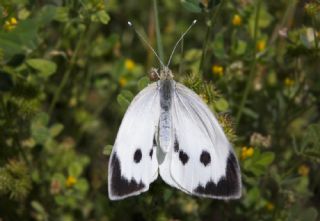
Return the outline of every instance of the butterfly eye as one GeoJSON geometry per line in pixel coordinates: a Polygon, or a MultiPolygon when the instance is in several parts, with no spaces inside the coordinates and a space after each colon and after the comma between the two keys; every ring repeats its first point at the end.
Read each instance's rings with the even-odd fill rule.
{"type": "Polygon", "coordinates": [[[201,155],[200,156],[200,162],[205,166],[206,166],[211,162],[211,158],[210,154],[206,151],[202,151],[201,155]]]}
{"type": "Polygon", "coordinates": [[[139,163],[141,161],[142,155],[141,150],[139,149],[137,149],[134,154],[134,161],[135,163],[139,163]]]}
{"type": "Polygon", "coordinates": [[[157,69],[155,68],[151,68],[151,70],[149,72],[149,79],[152,81],[156,81],[160,79],[160,76],[157,69]]]}

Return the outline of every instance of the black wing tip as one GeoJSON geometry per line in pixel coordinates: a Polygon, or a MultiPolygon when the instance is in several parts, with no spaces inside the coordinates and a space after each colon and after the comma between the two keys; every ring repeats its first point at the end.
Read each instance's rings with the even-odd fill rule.
{"type": "Polygon", "coordinates": [[[112,155],[110,164],[109,165],[109,198],[112,200],[122,199],[133,195],[136,195],[141,192],[146,188],[146,185],[142,182],[139,183],[133,179],[129,180],[125,178],[121,175],[121,171],[120,162],[116,154],[116,152],[115,151],[112,155]]]}
{"type": "Polygon", "coordinates": [[[228,157],[226,171],[226,176],[220,179],[220,181],[216,184],[212,181],[208,182],[204,187],[200,185],[194,189],[194,193],[201,196],[205,197],[221,199],[239,199],[241,196],[241,181],[239,165],[234,153],[230,153],[228,157]]]}

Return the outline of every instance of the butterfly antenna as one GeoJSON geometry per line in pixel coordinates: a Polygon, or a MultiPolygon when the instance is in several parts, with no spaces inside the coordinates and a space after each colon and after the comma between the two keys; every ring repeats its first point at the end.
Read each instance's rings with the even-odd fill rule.
{"type": "Polygon", "coordinates": [[[168,67],[169,67],[172,57],[176,49],[176,48],[180,42],[192,27],[195,23],[196,25],[197,20],[194,20],[192,23],[185,32],[184,32],[176,43],[169,58],[169,60],[167,66],[168,67]]]}
{"type": "Polygon", "coordinates": [[[133,28],[133,29],[140,38],[152,51],[159,61],[159,62],[162,66],[164,69],[165,65],[164,64],[156,52],[150,44],[143,36],[140,32],[136,30],[132,23],[129,21],[128,20],[128,25],[133,28]]]}

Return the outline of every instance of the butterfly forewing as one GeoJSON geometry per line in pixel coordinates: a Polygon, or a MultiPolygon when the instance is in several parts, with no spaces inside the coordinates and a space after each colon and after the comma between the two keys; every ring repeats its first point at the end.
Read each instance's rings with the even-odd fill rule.
{"type": "Polygon", "coordinates": [[[196,195],[206,197],[222,199],[239,198],[241,194],[241,186],[239,165],[235,156],[233,150],[217,120],[207,106],[201,99],[201,98],[189,89],[181,84],[177,83],[174,90],[173,99],[172,113],[173,125],[175,135],[175,143],[172,149],[172,153],[170,165],[170,170],[172,178],[183,191],[196,195]]]}
{"type": "Polygon", "coordinates": [[[155,138],[156,130],[158,125],[160,108],[159,99],[159,90],[157,84],[153,83],[139,93],[134,99],[130,105],[123,119],[119,130],[117,136],[109,162],[108,185],[109,198],[113,200],[122,199],[129,196],[136,195],[149,189],[150,183],[156,179],[158,175],[158,165],[155,148],[155,138]]]}

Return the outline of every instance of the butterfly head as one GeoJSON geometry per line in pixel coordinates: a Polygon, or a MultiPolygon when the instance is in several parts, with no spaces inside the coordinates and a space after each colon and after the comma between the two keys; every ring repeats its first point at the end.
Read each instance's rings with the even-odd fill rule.
{"type": "Polygon", "coordinates": [[[166,66],[160,70],[160,80],[169,80],[173,79],[173,75],[171,70],[166,66]]]}
{"type": "Polygon", "coordinates": [[[159,74],[159,69],[153,68],[152,67],[149,73],[149,77],[151,81],[164,80],[169,80],[173,79],[174,75],[173,75],[171,70],[166,66],[164,66],[160,69],[160,73],[159,74]]]}

